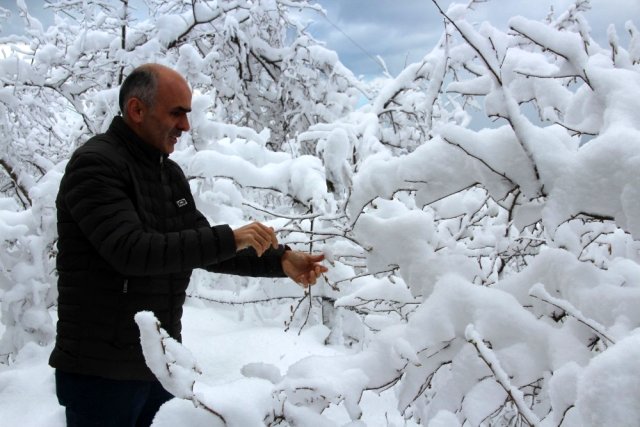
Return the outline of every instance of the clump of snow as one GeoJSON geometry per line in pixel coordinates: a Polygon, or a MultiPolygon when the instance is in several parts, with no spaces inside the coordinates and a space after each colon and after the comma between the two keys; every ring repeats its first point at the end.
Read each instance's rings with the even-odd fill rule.
{"type": "Polygon", "coordinates": [[[276,384],[282,380],[282,376],[279,369],[276,366],[268,364],[256,362],[245,365],[242,369],[242,374],[247,377],[261,378],[271,382],[272,384],[276,384]]]}
{"type": "Polygon", "coordinates": [[[178,398],[188,399],[194,394],[193,387],[200,373],[200,370],[191,352],[170,336],[160,326],[159,322],[153,313],[144,311],[135,314],[135,320],[140,330],[140,338],[146,363],[165,389],[178,398]]]}
{"type": "Polygon", "coordinates": [[[640,337],[639,333],[634,333],[616,344],[613,348],[593,358],[584,370],[578,381],[576,407],[581,416],[582,424],[589,427],[593,426],[612,425],[623,427],[636,425],[640,415],[640,409],[637,404],[640,397],[640,369],[637,362],[640,355],[640,337]]]}

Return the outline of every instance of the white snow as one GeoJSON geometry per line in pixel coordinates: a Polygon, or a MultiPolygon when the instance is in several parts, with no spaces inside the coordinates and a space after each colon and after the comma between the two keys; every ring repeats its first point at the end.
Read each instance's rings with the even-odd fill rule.
{"type": "Polygon", "coordinates": [[[188,292],[181,345],[157,328],[153,313],[137,314],[147,362],[167,389],[179,397],[162,406],[153,426],[258,426],[276,423],[303,426],[430,426],[507,425],[510,419],[542,426],[635,426],[640,418],[640,179],[640,33],[630,20],[623,35],[610,26],[603,46],[591,37],[581,1],[541,22],[514,16],[505,30],[477,18],[483,2],[450,5],[438,45],[394,77],[387,75],[371,82],[357,80],[336,54],[308,35],[292,10],[314,6],[287,0],[258,0],[250,2],[149,2],[149,16],[139,21],[107,7],[90,14],[84,1],[68,5],[86,21],[57,16],[56,25],[45,29],[20,0],[29,38],[7,37],[0,63],[0,127],[5,137],[0,143],[0,401],[2,425],[62,427],[65,416],[55,397],[53,370],[46,364],[54,341],[57,300],[55,268],[55,196],[69,153],[94,133],[106,129],[114,113],[118,79],[140,63],[156,60],[182,71],[194,89],[190,132],[183,136],[171,157],[184,169],[197,205],[212,223],[237,226],[256,219],[276,228],[280,240],[299,250],[325,253],[330,270],[307,292],[288,280],[223,276],[195,270],[188,292]],[[122,18],[127,26],[126,47],[120,42],[122,18]]]}

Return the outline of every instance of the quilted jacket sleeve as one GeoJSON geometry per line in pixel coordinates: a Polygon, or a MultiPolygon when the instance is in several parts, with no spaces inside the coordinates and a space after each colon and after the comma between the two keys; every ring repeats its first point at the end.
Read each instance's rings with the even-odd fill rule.
{"type": "MultiPolygon", "coordinates": [[[[205,267],[210,272],[256,277],[287,277],[282,269],[281,259],[284,251],[290,249],[281,244],[278,248],[270,248],[259,258],[253,248],[247,248],[236,253],[233,257],[205,267]]],[[[197,223],[202,224],[209,224],[202,213],[198,212],[198,218],[197,223]]]]}
{"type": "Polygon", "coordinates": [[[248,248],[240,251],[232,258],[209,266],[207,270],[212,272],[257,277],[286,277],[282,269],[281,259],[284,252],[286,250],[284,246],[280,245],[277,249],[270,248],[259,258],[253,248],[248,248]]]}
{"type": "Polygon", "coordinates": [[[162,233],[146,231],[136,210],[123,175],[127,173],[126,167],[99,153],[93,152],[84,152],[73,156],[69,163],[59,193],[63,195],[58,208],[67,210],[84,235],[104,260],[123,275],[140,276],[183,272],[219,263],[235,256],[235,243],[232,230],[226,225],[212,227],[203,224],[177,232],[162,233]]]}

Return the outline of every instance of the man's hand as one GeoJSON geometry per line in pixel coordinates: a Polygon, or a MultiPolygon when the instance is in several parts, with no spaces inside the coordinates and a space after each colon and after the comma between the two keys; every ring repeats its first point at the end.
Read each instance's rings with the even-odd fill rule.
{"type": "Polygon", "coordinates": [[[305,287],[315,284],[317,279],[320,275],[329,270],[324,266],[319,263],[324,259],[324,255],[312,255],[302,252],[287,250],[282,257],[282,267],[285,274],[297,283],[305,287]]]}
{"type": "Polygon", "coordinates": [[[278,241],[273,228],[269,227],[257,222],[252,223],[233,230],[236,246],[236,250],[239,251],[248,247],[253,247],[260,257],[263,253],[271,247],[276,248],[278,247],[278,241]]]}

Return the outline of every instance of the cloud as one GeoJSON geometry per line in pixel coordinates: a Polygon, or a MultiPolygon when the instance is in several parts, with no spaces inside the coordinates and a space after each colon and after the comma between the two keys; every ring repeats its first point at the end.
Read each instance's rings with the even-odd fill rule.
{"type": "MultiPolygon", "coordinates": [[[[443,19],[431,0],[318,0],[327,12],[327,19],[315,14],[312,18],[314,22],[308,27],[317,39],[325,42],[327,47],[338,52],[342,62],[356,74],[372,78],[380,74],[381,69],[372,56],[382,56],[393,76],[399,73],[407,63],[416,62],[435,47],[443,33],[443,19]]],[[[498,28],[506,30],[510,17],[519,15],[542,21],[553,9],[555,17],[564,12],[575,1],[569,0],[490,0],[474,5],[475,12],[468,18],[475,23],[487,21],[498,28]]],[[[607,28],[611,23],[615,24],[622,39],[625,21],[632,17],[640,17],[640,0],[591,0],[592,9],[585,14],[592,31],[592,35],[600,45],[606,45],[607,28]]],[[[437,0],[445,12],[453,0],[437,0]]],[[[466,0],[457,1],[466,4],[466,0]]]]}
{"type": "Polygon", "coordinates": [[[329,48],[338,51],[342,62],[358,75],[373,76],[381,74],[381,68],[373,57],[379,56],[383,58],[392,74],[398,74],[406,64],[420,59],[435,46],[439,39],[443,29],[442,19],[430,2],[423,0],[352,0],[347,1],[323,0],[319,2],[327,11],[327,19],[317,16],[315,21],[309,28],[316,38],[325,42],[329,48]]]}

